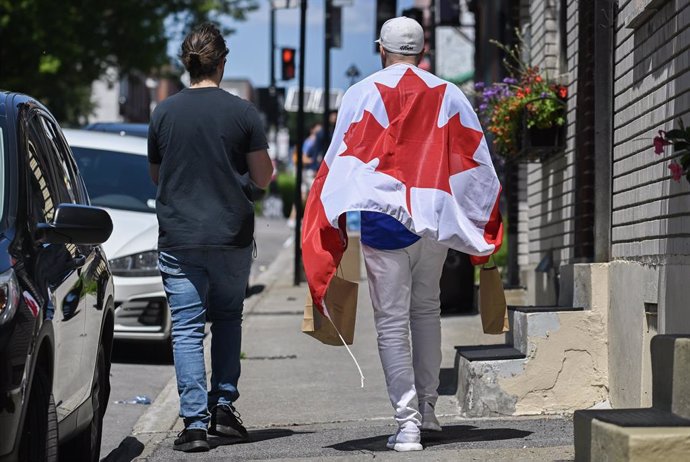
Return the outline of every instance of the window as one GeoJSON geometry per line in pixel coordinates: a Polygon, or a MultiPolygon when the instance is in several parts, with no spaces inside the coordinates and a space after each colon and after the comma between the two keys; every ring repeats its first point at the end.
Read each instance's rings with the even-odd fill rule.
{"type": "Polygon", "coordinates": [[[559,17],[558,21],[559,27],[559,72],[562,76],[567,74],[569,70],[568,67],[568,58],[567,53],[568,49],[567,24],[567,0],[560,0],[559,11],[559,17]]]}
{"type": "Polygon", "coordinates": [[[47,149],[48,162],[52,165],[52,169],[54,173],[54,178],[60,197],[60,203],[82,203],[83,201],[81,193],[78,188],[80,184],[68,150],[62,138],[59,128],[50,120],[43,116],[39,116],[40,125],[42,129],[47,149]]]}
{"type": "Polygon", "coordinates": [[[85,182],[92,204],[96,206],[150,213],[155,213],[156,187],[151,180],[148,171],[148,161],[146,156],[113,151],[72,146],[72,152],[85,182]]]}
{"type": "Polygon", "coordinates": [[[31,225],[35,227],[35,223],[49,222],[53,220],[56,205],[55,200],[57,195],[52,185],[49,165],[46,161],[44,149],[42,143],[41,128],[38,124],[36,117],[32,117],[25,128],[25,137],[24,141],[28,172],[29,214],[31,218],[31,225]]]}

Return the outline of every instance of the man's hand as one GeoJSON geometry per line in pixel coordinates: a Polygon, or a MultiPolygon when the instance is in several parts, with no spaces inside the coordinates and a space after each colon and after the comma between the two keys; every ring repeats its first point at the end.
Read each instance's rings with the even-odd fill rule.
{"type": "Polygon", "coordinates": [[[149,163],[149,170],[150,176],[152,180],[155,185],[158,185],[160,168],[160,164],[149,163]]]}

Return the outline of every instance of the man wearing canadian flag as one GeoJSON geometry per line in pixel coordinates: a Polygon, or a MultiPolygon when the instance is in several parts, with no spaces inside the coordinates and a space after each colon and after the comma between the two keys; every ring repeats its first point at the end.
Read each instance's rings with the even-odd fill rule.
{"type": "Polygon", "coordinates": [[[343,254],[347,240],[344,228],[344,212],[362,210],[361,238],[378,338],[379,351],[398,430],[388,441],[387,447],[399,451],[422,450],[420,430],[442,431],[434,412],[441,359],[440,294],[439,282],[448,247],[470,254],[475,265],[484,262],[501,246],[502,227],[498,204],[501,189],[479,121],[470,103],[456,86],[418,68],[423,53],[424,37],[422,28],[414,19],[399,17],[388,21],[381,27],[379,42],[383,69],[351,87],[344,96],[330,146],[314,182],[306,205],[302,241],[304,266],[314,306],[325,313],[324,296],[343,254]]]}

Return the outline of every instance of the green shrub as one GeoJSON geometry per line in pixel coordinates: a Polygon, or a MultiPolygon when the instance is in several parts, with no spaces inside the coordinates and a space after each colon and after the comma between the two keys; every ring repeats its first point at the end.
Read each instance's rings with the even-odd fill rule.
{"type": "Polygon", "coordinates": [[[283,172],[278,174],[276,181],[279,193],[283,206],[283,214],[285,218],[288,218],[291,212],[294,202],[295,189],[296,181],[295,176],[291,173],[283,172]]]}

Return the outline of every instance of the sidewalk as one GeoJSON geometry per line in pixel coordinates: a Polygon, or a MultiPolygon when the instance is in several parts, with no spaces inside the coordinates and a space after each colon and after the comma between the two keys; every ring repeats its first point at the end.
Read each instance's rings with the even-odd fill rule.
{"type": "Polygon", "coordinates": [[[357,324],[353,352],[360,364],[366,379],[364,388],[360,388],[359,373],[344,347],[327,346],[300,332],[306,290],[306,284],[296,288],[292,284],[292,247],[286,247],[258,282],[266,285],[264,292],[247,300],[244,320],[242,376],[239,386],[241,396],[236,405],[250,433],[250,441],[242,444],[230,444],[221,438],[210,437],[211,452],[198,454],[186,454],[172,451],[172,440],[182,428],[182,422],[177,418],[178,400],[174,378],[133,429],[134,445],[145,445],[137,460],[163,461],[178,460],[364,460],[375,458],[402,460],[572,460],[572,424],[569,419],[551,418],[519,418],[468,420],[459,417],[452,387],[452,371],[455,355],[454,346],[460,344],[501,343],[502,337],[482,335],[478,316],[461,316],[443,319],[443,355],[442,388],[445,394],[438,399],[437,413],[445,431],[423,438],[425,450],[417,453],[397,454],[385,448],[386,438],[396,430],[377,351],[372,309],[366,281],[360,281],[357,324]]]}

